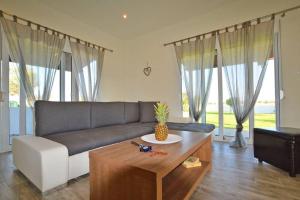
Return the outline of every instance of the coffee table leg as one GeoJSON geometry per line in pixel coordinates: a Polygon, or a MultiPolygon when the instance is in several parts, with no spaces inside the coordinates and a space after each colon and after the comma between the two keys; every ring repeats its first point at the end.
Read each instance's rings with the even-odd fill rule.
{"type": "Polygon", "coordinates": [[[211,162],[212,155],[211,154],[212,150],[212,146],[211,139],[208,139],[205,144],[202,145],[193,155],[199,158],[200,161],[205,161],[209,163],[209,169],[211,170],[212,167],[211,162]]]}

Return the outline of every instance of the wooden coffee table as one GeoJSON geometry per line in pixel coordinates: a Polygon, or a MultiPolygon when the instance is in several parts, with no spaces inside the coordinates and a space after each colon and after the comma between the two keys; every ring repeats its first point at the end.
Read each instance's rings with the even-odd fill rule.
{"type": "Polygon", "coordinates": [[[180,142],[166,145],[158,145],[146,143],[138,138],[129,140],[89,152],[90,162],[90,199],[113,200],[178,200],[189,199],[193,192],[204,176],[211,168],[211,135],[207,134],[185,131],[180,131],[170,130],[169,133],[181,135],[184,139],[180,142]],[[180,164],[191,155],[199,157],[202,162],[202,166],[198,168],[194,168],[186,169],[180,164]],[[168,154],[159,154],[139,152],[138,147],[131,144],[132,140],[141,143],[152,146],[154,151],[166,152],[168,154]]]}

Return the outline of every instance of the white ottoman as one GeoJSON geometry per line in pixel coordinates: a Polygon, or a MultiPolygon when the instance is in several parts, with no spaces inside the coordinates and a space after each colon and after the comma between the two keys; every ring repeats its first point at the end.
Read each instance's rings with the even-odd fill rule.
{"type": "Polygon", "coordinates": [[[14,138],[12,144],[13,160],[16,167],[19,170],[36,186],[43,192],[54,188],[60,185],[67,183],[68,179],[68,152],[67,148],[63,145],[58,143],[41,137],[31,136],[20,136],[14,138]]]}

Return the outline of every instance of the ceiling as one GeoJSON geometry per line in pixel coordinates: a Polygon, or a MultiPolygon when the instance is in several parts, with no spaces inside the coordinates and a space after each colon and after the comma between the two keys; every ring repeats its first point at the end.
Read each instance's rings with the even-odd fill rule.
{"type": "Polygon", "coordinates": [[[126,39],[131,39],[155,30],[178,23],[203,14],[219,7],[224,3],[228,3],[237,0],[147,0],[84,0],[44,0],[39,2],[47,5],[47,6],[64,13],[83,23],[97,27],[101,30],[119,38],[126,39]],[[121,17],[125,12],[128,16],[126,20],[121,17]]]}
{"type": "Polygon", "coordinates": [[[61,19],[53,13],[72,18],[74,23],[78,22],[86,25],[121,39],[132,39],[151,32],[189,20],[197,19],[217,10],[226,13],[226,7],[229,14],[234,14],[237,8],[249,9],[251,14],[251,10],[259,8],[262,10],[268,10],[266,13],[279,10],[290,7],[293,5],[299,5],[299,0],[25,0],[0,0],[0,8],[6,11],[10,11],[14,14],[19,15],[34,21],[44,24],[45,20],[51,19],[51,22],[61,19]],[[121,16],[126,13],[128,16],[125,21],[121,16]]]}

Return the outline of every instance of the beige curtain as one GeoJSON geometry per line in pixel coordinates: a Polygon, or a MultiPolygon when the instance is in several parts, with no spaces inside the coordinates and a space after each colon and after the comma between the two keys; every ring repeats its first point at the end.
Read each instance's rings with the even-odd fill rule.
{"type": "Polygon", "coordinates": [[[220,45],[221,49],[222,63],[230,96],[233,104],[233,110],[237,124],[235,141],[230,145],[233,147],[245,147],[246,143],[242,134],[243,124],[248,118],[250,113],[253,109],[261,89],[267,65],[267,62],[272,52],[273,42],[274,20],[261,23],[255,25],[245,24],[242,28],[229,32],[221,33],[219,36],[220,45]]]}
{"type": "Polygon", "coordinates": [[[33,107],[34,102],[37,100],[49,100],[55,76],[56,71],[58,68],[63,48],[66,40],[56,35],[50,34],[42,30],[33,30],[31,27],[19,24],[13,21],[0,17],[1,22],[9,45],[10,57],[17,65],[17,74],[20,79],[25,91],[29,105],[33,107]]]}
{"type": "Polygon", "coordinates": [[[179,69],[181,73],[182,78],[184,81],[188,98],[191,117],[192,117],[197,123],[205,110],[207,103],[211,82],[213,69],[214,65],[215,51],[215,45],[216,39],[215,35],[208,38],[198,38],[194,41],[190,41],[186,43],[181,43],[179,46],[175,45],[175,50],[179,69]]]}
{"type": "Polygon", "coordinates": [[[75,78],[79,92],[79,100],[88,101],[96,101],[99,93],[100,85],[101,74],[103,65],[104,55],[104,49],[93,48],[82,44],[78,42],[70,42],[73,60],[74,60],[73,71],[75,75],[75,78]]]}

